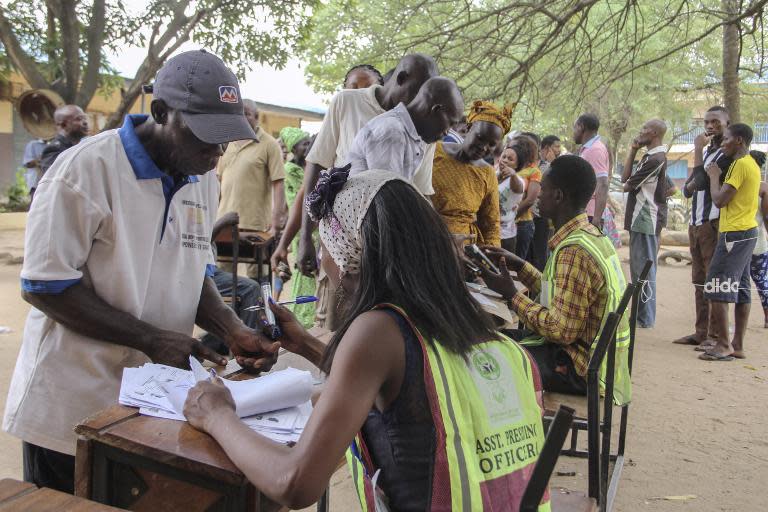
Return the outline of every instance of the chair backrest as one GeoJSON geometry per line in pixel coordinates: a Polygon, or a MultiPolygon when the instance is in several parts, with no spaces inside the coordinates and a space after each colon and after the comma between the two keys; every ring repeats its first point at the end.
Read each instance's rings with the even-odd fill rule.
{"type": "Polygon", "coordinates": [[[574,410],[561,404],[550,426],[545,441],[530,477],[520,504],[519,512],[536,512],[549,483],[563,445],[570,429],[574,414],[574,410]]]}
{"type": "MultiPolygon", "coordinates": [[[[588,377],[590,371],[594,371],[596,377],[611,342],[614,338],[621,318],[623,316],[630,301],[635,295],[636,287],[636,283],[630,283],[627,287],[617,307],[616,311],[610,313],[596,344],[588,364],[588,377]],[[611,322],[611,315],[615,315],[615,322],[611,322]]],[[[606,389],[606,395],[608,395],[608,390],[606,389]]],[[[588,380],[588,390],[590,384],[588,380]]]]}
{"type": "Polygon", "coordinates": [[[628,364],[630,375],[632,371],[636,325],[637,316],[640,300],[642,300],[642,292],[653,262],[649,258],[645,263],[636,281],[634,282],[635,288],[632,298],[632,303],[630,311],[630,342],[628,354],[628,364]]]}

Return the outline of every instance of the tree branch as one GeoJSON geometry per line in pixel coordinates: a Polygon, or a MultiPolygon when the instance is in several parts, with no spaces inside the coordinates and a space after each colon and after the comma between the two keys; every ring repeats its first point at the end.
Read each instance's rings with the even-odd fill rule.
{"type": "Polygon", "coordinates": [[[77,0],[59,0],[57,8],[53,12],[56,14],[60,24],[61,38],[61,43],[63,51],[64,69],[64,82],[63,87],[58,87],[63,98],[68,103],[74,103],[76,98],[79,87],[80,65],[80,57],[79,53],[80,43],[80,26],[76,13],[77,0]]]}
{"type": "Polygon", "coordinates": [[[99,86],[102,54],[101,51],[105,35],[104,31],[106,22],[105,17],[106,12],[105,5],[105,0],[94,0],[86,36],[88,48],[87,59],[83,79],[76,97],[76,104],[80,105],[82,108],[86,108],[99,86]]]}
{"type": "Polygon", "coordinates": [[[50,84],[39,70],[35,61],[31,56],[24,51],[9,22],[4,13],[4,8],[0,5],[0,39],[10,60],[13,65],[23,76],[32,88],[50,88],[50,84]]]}

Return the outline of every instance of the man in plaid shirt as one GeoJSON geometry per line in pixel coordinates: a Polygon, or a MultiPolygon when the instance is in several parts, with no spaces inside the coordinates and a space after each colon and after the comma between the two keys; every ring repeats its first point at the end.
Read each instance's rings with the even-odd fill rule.
{"type": "Polygon", "coordinates": [[[572,154],[555,158],[543,180],[539,206],[542,216],[550,217],[557,231],[548,243],[552,254],[544,273],[545,280],[535,267],[503,249],[492,247],[484,248],[492,259],[499,261],[500,275],[485,272],[483,276],[488,286],[505,297],[510,307],[522,321],[527,329],[512,332],[514,339],[529,338],[532,333],[542,339],[543,343],[528,347],[539,366],[545,390],[550,391],[586,395],[586,377],[590,347],[599,333],[603,320],[609,312],[606,306],[618,287],[610,284],[624,283],[623,275],[606,275],[606,268],[615,274],[621,270],[596,259],[595,252],[578,243],[568,243],[578,234],[594,239],[601,249],[610,246],[610,256],[616,256],[611,244],[603,244],[601,231],[589,222],[585,209],[595,189],[596,179],[589,162],[572,154]],[[517,290],[507,268],[516,272],[519,280],[529,289],[531,297],[540,296],[537,302],[517,290]]]}

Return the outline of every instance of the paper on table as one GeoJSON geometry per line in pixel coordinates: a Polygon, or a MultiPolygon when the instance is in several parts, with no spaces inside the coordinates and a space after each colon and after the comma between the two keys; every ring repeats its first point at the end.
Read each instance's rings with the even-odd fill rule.
{"type": "Polygon", "coordinates": [[[189,356],[190,363],[190,367],[193,374],[196,382],[200,382],[209,378],[210,374],[195,357],[189,356]]]}
{"type": "Polygon", "coordinates": [[[285,443],[298,441],[312,412],[312,405],[310,399],[308,401],[295,407],[243,418],[243,422],[251,429],[277,442],[285,443]]]}
{"type": "Polygon", "coordinates": [[[151,416],[166,419],[181,421],[186,421],[186,418],[181,414],[173,412],[157,407],[146,406],[146,407],[139,407],[139,413],[146,416],[151,416]]]}
{"type": "MultiPolygon", "coordinates": [[[[223,380],[224,385],[231,391],[236,407],[236,413],[241,418],[258,414],[296,406],[310,400],[312,392],[313,380],[310,372],[288,368],[258,378],[244,381],[235,381],[223,380]]],[[[166,383],[163,387],[173,408],[177,413],[182,414],[187,395],[192,386],[186,382],[166,383]]],[[[206,379],[209,375],[195,359],[190,357],[190,365],[198,381],[206,379]]]]}
{"type": "Polygon", "coordinates": [[[481,285],[477,283],[465,282],[466,286],[472,291],[475,291],[494,298],[503,298],[501,294],[492,290],[485,285],[481,285]]]}
{"type": "Polygon", "coordinates": [[[505,321],[509,327],[513,326],[515,320],[505,303],[497,300],[492,299],[480,293],[476,292],[470,291],[471,296],[477,300],[485,311],[505,321]]]}
{"type": "Polygon", "coordinates": [[[285,408],[297,406],[306,402],[311,398],[313,386],[313,380],[310,372],[288,368],[284,370],[268,374],[259,378],[245,381],[223,381],[232,393],[236,406],[236,412],[239,417],[244,417],[285,408]]]}

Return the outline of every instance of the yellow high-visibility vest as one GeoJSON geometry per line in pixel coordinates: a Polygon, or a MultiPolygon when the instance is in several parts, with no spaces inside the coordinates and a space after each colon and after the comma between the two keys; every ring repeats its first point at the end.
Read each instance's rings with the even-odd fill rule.
{"type": "MultiPolygon", "coordinates": [[[[535,390],[540,382],[537,368],[528,352],[514,342],[499,333],[500,340],[476,344],[465,359],[433,342],[427,342],[411,323],[424,355],[424,382],[436,434],[436,447],[433,467],[431,501],[428,510],[463,512],[490,510],[516,512],[545,439],[542,418],[541,395],[535,390]]],[[[377,474],[365,445],[362,434],[358,434],[347,453],[347,458],[363,511],[379,512],[387,510],[386,499],[375,486],[377,474]]],[[[538,512],[550,512],[549,494],[547,490],[538,512]]],[[[406,314],[397,306],[385,304],[377,307],[396,310],[411,324],[406,314]]]]}
{"type": "MultiPolygon", "coordinates": [[[[539,301],[544,307],[549,307],[556,293],[555,280],[555,264],[560,250],[569,245],[578,245],[586,250],[597,264],[604,278],[608,298],[597,335],[595,340],[583,340],[590,344],[590,357],[594,349],[594,341],[600,337],[609,314],[617,309],[627,285],[616,250],[608,237],[601,235],[595,235],[578,228],[558,244],[549,258],[542,274],[539,301]]],[[[616,353],[613,400],[616,405],[623,405],[631,402],[631,383],[628,364],[628,357],[630,340],[629,311],[627,310],[620,320],[616,336],[616,353]]],[[[604,359],[600,369],[600,392],[604,394],[606,360],[604,359]]]]}

